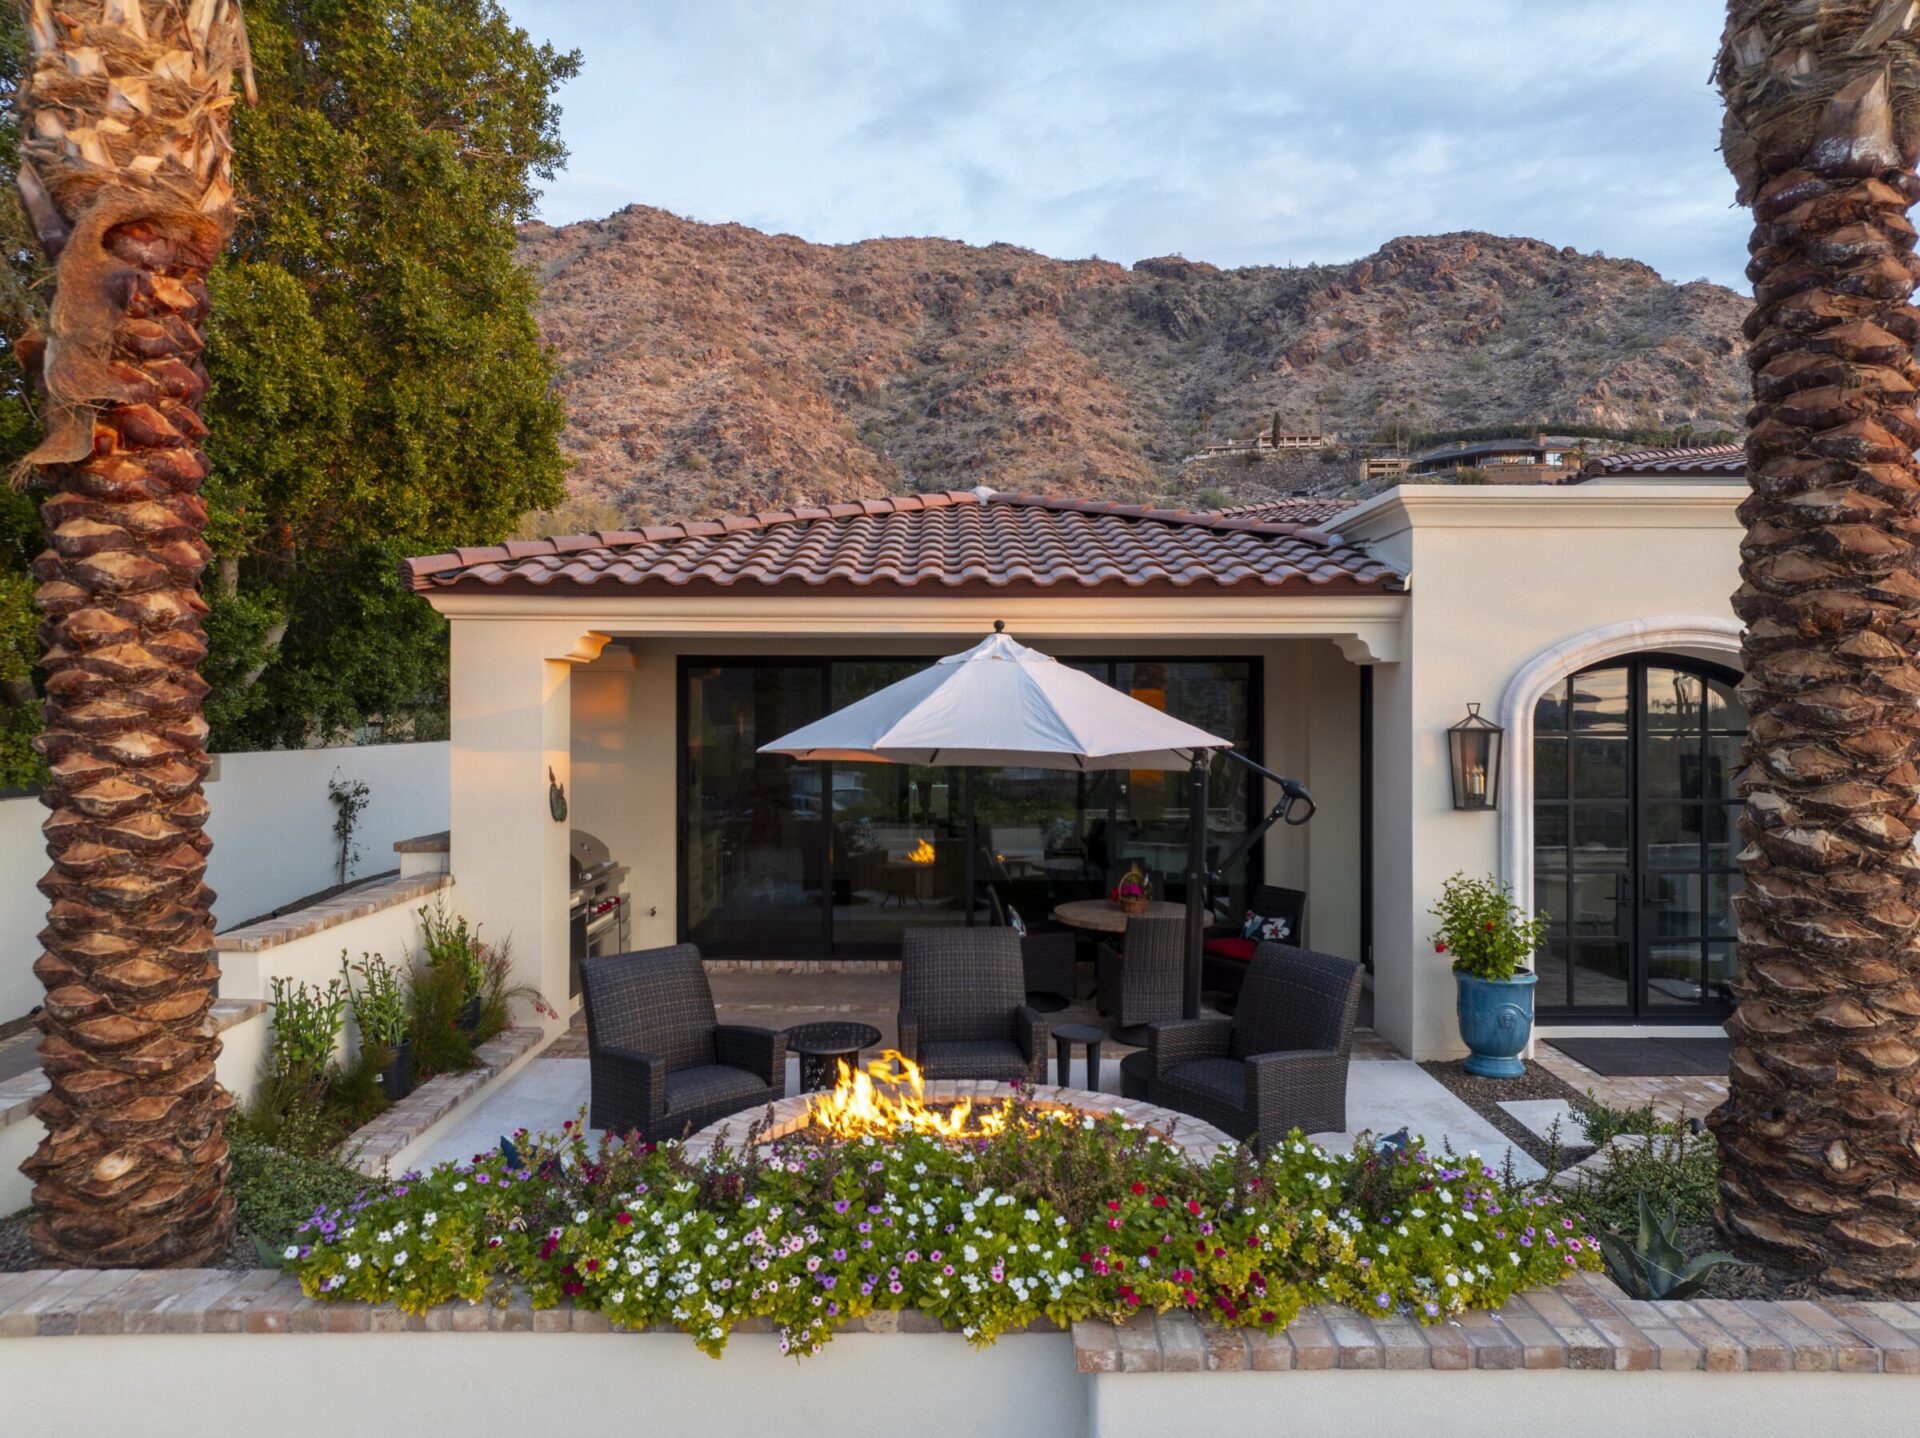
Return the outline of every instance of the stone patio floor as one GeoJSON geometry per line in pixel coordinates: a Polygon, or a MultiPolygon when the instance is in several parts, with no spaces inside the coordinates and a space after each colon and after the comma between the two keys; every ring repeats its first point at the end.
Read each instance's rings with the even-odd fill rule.
{"type": "Polygon", "coordinates": [[[1725,1077],[1686,1075],[1662,1076],[1604,1076],[1576,1061],[1543,1039],[1537,1044],[1535,1057],[1544,1067],[1577,1090],[1615,1107],[1634,1108],[1650,1103],[1667,1118],[1702,1118],[1726,1098],[1729,1086],[1725,1077]]]}
{"type": "MultiPolygon", "coordinates": [[[[1541,1167],[1472,1109],[1370,1030],[1357,1033],[1349,1082],[1348,1131],[1314,1136],[1322,1142],[1347,1147],[1362,1129],[1382,1136],[1406,1127],[1436,1149],[1444,1143],[1461,1153],[1476,1152],[1493,1167],[1510,1155],[1523,1176],[1538,1176],[1541,1167]]],[[[715,972],[710,977],[720,1021],[780,1028],[830,1018],[869,1023],[881,1031],[880,1049],[894,1044],[898,974],[715,972]]],[[[527,1067],[457,1121],[429,1148],[424,1161],[464,1160],[497,1147],[500,1137],[521,1127],[554,1130],[586,1105],[589,1091],[584,1019],[579,1018],[527,1067]]],[[[1119,1091],[1119,1059],[1135,1050],[1108,1042],[1102,1049],[1100,1089],[1119,1091]]],[[[1110,1027],[1083,998],[1050,1018],[1056,1023],[1079,1022],[1110,1027]]],[[[1068,1076],[1073,1086],[1085,1087],[1085,1064],[1076,1056],[1068,1076]]],[[[798,1061],[788,1059],[787,1093],[798,1092],[798,1061]]]]}

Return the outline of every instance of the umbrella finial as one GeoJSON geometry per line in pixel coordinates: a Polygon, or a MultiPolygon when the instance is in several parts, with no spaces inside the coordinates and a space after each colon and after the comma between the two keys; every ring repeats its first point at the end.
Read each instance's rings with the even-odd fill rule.
{"type": "Polygon", "coordinates": [[[1006,626],[1004,620],[995,620],[993,628],[996,634],[1004,632],[1006,626]]]}

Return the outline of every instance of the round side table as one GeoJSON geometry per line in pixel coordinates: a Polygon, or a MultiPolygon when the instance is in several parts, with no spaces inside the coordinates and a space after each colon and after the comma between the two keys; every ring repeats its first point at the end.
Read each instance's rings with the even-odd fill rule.
{"type": "Polygon", "coordinates": [[[1068,1087],[1072,1045],[1079,1044],[1085,1045],[1087,1075],[1086,1089],[1097,1092],[1099,1088],[1100,1047],[1106,1036],[1105,1031],[1095,1026],[1083,1024],[1066,1024],[1051,1029],[1051,1035],[1055,1043],[1057,1082],[1060,1087],[1068,1087]]]}
{"type": "Polygon", "coordinates": [[[838,1061],[843,1060],[856,1067],[860,1050],[880,1043],[881,1031],[871,1025],[851,1022],[828,1021],[798,1025],[785,1030],[788,1050],[800,1058],[800,1091],[805,1092],[829,1086],[836,1081],[838,1061]]]}

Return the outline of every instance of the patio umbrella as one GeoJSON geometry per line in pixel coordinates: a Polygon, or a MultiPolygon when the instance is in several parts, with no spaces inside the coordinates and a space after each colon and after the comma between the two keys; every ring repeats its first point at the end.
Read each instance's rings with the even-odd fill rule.
{"type": "Polygon", "coordinates": [[[1231,749],[1231,742],[1179,720],[1041,652],[1018,644],[996,623],[996,632],[980,643],[760,748],[804,760],[1077,770],[1189,769],[1205,751],[1231,749]]]}
{"type": "Polygon", "coordinates": [[[1188,1019],[1199,1015],[1207,889],[1219,877],[1206,864],[1207,773],[1212,755],[1218,751],[1281,786],[1284,798],[1235,848],[1227,863],[1236,863],[1275,822],[1303,823],[1313,815],[1312,799],[1298,782],[1281,778],[1234,751],[1231,742],[1185,723],[1045,654],[1014,642],[996,621],[995,632],[981,643],[761,747],[760,751],[804,760],[1077,770],[1159,769],[1188,771],[1189,838],[1187,948],[1183,1011],[1188,1019]]]}

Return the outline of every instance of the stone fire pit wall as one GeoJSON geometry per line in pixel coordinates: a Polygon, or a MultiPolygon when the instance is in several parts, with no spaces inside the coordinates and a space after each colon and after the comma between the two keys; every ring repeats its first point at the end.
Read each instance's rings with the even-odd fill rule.
{"type": "MultiPolygon", "coordinates": [[[[1233,1149],[1234,1141],[1221,1130],[1190,1116],[1106,1093],[1044,1085],[1017,1090],[1010,1084],[993,1081],[928,1081],[922,1092],[927,1104],[940,1107],[968,1099],[981,1106],[1023,1097],[1030,1105],[1043,1111],[1100,1117],[1115,1113],[1181,1149],[1194,1163],[1205,1165],[1220,1151],[1233,1149]]],[[[763,1142],[785,1137],[805,1128],[813,1094],[787,1096],[766,1109],[730,1116],[692,1135],[684,1149],[691,1159],[705,1158],[717,1147],[736,1147],[745,1142],[750,1128],[758,1121],[766,1123],[759,1136],[763,1142]]]]}

